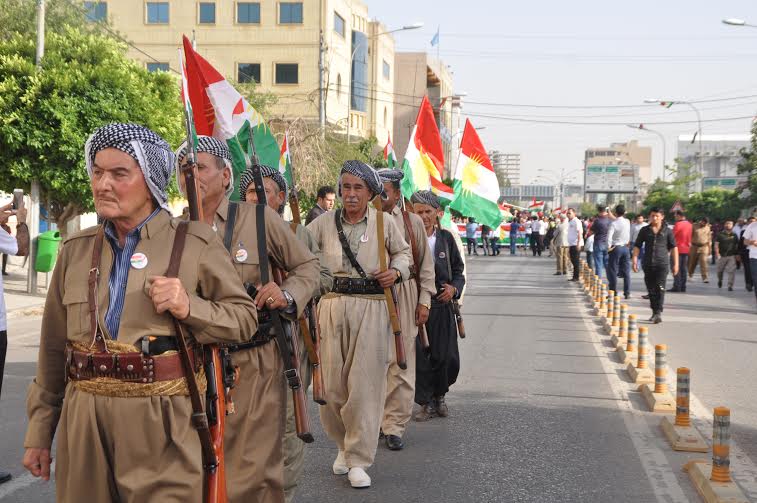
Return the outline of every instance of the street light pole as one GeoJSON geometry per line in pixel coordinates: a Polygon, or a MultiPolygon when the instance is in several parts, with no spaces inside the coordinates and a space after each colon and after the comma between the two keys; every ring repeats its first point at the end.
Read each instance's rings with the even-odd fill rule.
{"type": "Polygon", "coordinates": [[[662,144],[663,152],[663,168],[662,177],[663,183],[666,179],[666,173],[667,169],[666,160],[666,143],[664,135],[659,131],[650,129],[646,127],[642,124],[636,125],[629,124],[628,127],[639,130],[646,131],[658,135],[661,140],[662,144]]]}
{"type": "Polygon", "coordinates": [[[703,157],[702,134],[702,123],[700,111],[692,102],[683,100],[671,100],[649,99],[645,99],[645,103],[671,104],[671,106],[675,104],[681,104],[688,105],[696,113],[698,126],[697,134],[699,150],[699,172],[700,176],[704,176],[703,164],[704,160],[703,157]]]}
{"type": "MultiPolygon", "coordinates": [[[[350,144],[351,114],[352,86],[352,70],[354,62],[354,58],[358,49],[362,46],[362,41],[355,45],[350,58],[349,69],[349,85],[347,119],[347,143],[350,144]]],[[[380,36],[397,32],[418,29],[425,25],[421,22],[417,22],[411,25],[404,26],[400,28],[379,33],[366,38],[366,40],[376,39],[380,36]]]]}

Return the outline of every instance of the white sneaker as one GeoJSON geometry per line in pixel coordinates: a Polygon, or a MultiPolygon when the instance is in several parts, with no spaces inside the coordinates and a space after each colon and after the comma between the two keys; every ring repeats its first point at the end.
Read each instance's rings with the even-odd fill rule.
{"type": "Polygon", "coordinates": [[[344,451],[340,450],[333,464],[332,468],[334,475],[345,475],[350,471],[346,464],[344,455],[344,451]]]}
{"type": "Polygon", "coordinates": [[[350,483],[353,488],[366,488],[370,487],[371,483],[371,479],[364,469],[360,467],[354,467],[349,469],[349,473],[348,476],[350,483]]]}

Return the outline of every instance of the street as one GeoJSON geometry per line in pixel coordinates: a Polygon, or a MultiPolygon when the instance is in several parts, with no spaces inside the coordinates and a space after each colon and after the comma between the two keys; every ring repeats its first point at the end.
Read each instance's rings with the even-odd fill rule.
{"type": "MultiPolygon", "coordinates": [[[[567,276],[554,276],[554,259],[504,255],[497,257],[468,257],[468,283],[463,310],[468,337],[460,342],[462,373],[448,396],[451,417],[408,425],[405,451],[391,452],[380,443],[375,465],[368,470],[374,482],[369,490],[350,489],[347,478],[333,475],[330,468],[337,450],[320,429],[316,405],[311,403],[311,421],[317,440],[307,448],[306,470],[295,501],[377,502],[381,501],[438,502],[701,501],[682,467],[689,460],[711,455],[672,452],[658,427],[662,415],[645,412],[643,400],[627,378],[577,286],[566,281],[567,276]]],[[[716,284],[692,280],[687,294],[668,294],[663,324],[649,327],[652,344],[668,343],[671,386],[674,390],[675,367],[686,366],[692,370],[692,417],[706,439],[710,437],[712,407],[722,405],[732,408],[731,468],[734,479],[751,501],[757,501],[757,412],[752,385],[757,378],[754,362],[757,352],[756,313],[753,295],[743,291],[743,276],[737,279],[735,292],[718,292],[716,284]]],[[[9,319],[9,352],[0,411],[1,464],[15,475],[12,481],[0,486],[1,502],[53,502],[53,484],[35,481],[21,469],[25,389],[34,372],[40,317],[9,319]]],[[[642,274],[634,274],[630,311],[643,320],[649,317],[649,306],[642,298],[642,274]]]]}

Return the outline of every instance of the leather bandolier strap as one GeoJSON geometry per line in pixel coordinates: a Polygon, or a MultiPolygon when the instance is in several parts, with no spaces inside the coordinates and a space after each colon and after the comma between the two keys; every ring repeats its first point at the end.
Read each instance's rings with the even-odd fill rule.
{"type": "Polygon", "coordinates": [[[344,232],[344,229],[341,220],[342,208],[335,210],[335,223],[340,242],[344,253],[347,257],[350,263],[360,276],[361,278],[366,279],[367,275],[362,267],[357,260],[351,248],[344,232]]]}

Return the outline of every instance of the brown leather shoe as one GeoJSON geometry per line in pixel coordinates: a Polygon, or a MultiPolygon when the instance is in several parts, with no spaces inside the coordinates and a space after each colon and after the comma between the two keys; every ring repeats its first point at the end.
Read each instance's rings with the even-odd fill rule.
{"type": "Polygon", "coordinates": [[[431,402],[422,406],[421,410],[415,414],[415,421],[419,422],[423,422],[428,421],[436,414],[436,410],[431,402]]]}
{"type": "Polygon", "coordinates": [[[446,404],[444,395],[435,399],[436,403],[436,412],[439,417],[447,417],[449,414],[448,406],[446,404]]]}

